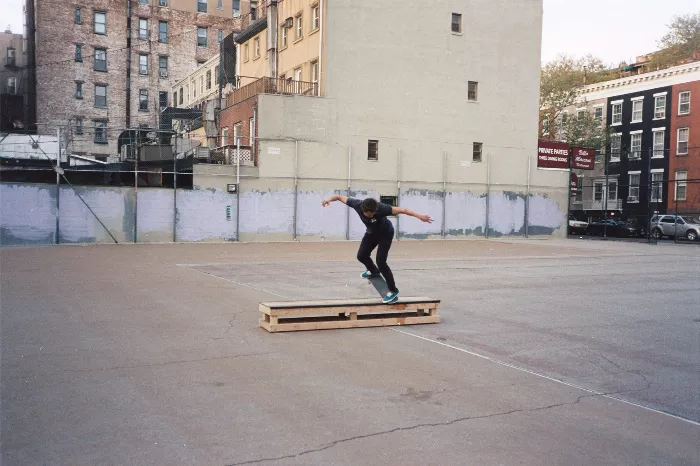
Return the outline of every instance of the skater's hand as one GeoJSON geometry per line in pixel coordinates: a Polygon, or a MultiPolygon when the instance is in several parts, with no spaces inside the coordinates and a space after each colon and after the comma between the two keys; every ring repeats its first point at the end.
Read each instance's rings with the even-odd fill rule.
{"type": "Polygon", "coordinates": [[[328,200],[323,200],[322,202],[322,206],[325,207],[329,205],[330,205],[330,201],[328,200]]]}
{"type": "Polygon", "coordinates": [[[422,215],[418,217],[420,220],[426,223],[432,223],[433,221],[433,220],[430,216],[426,215],[422,215]]]}

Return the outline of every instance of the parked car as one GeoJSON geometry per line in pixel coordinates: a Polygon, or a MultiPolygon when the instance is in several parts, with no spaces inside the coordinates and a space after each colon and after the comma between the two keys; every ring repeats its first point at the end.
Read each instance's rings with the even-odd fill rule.
{"type": "Polygon", "coordinates": [[[589,223],[575,219],[573,215],[569,215],[569,234],[584,234],[589,223]]]}
{"type": "Polygon", "coordinates": [[[646,236],[646,229],[642,226],[632,222],[619,220],[619,219],[608,218],[595,222],[589,223],[585,233],[588,235],[592,235],[601,236],[606,235],[612,237],[642,237],[646,236]]]}
{"type": "Polygon", "coordinates": [[[684,237],[690,241],[697,241],[700,237],[700,219],[689,216],[663,215],[654,215],[651,220],[650,230],[653,238],[660,239],[665,236],[672,237],[684,237]]]}

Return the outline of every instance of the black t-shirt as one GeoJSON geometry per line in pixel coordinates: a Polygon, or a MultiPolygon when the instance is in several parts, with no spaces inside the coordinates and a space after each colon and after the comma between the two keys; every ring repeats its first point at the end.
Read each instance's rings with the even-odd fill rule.
{"type": "Polygon", "coordinates": [[[388,234],[392,236],[394,232],[392,224],[387,217],[392,215],[392,206],[383,203],[379,203],[377,211],[373,217],[369,218],[364,215],[361,208],[362,200],[352,198],[348,198],[347,203],[348,206],[356,211],[360,217],[361,221],[366,225],[366,234],[377,235],[388,234]]]}

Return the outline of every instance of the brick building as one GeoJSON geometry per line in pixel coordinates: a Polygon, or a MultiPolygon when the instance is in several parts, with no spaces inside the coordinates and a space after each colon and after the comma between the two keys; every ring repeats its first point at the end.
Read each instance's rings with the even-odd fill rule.
{"type": "Polygon", "coordinates": [[[691,82],[675,85],[672,90],[673,101],[671,115],[671,134],[669,165],[669,177],[672,181],[668,198],[668,212],[681,214],[700,215],[700,79],[691,82]]]}
{"type": "Polygon", "coordinates": [[[4,58],[0,66],[0,131],[20,131],[30,126],[25,107],[27,100],[27,56],[25,44],[22,34],[13,34],[10,29],[0,32],[0,52],[4,58]]]}
{"type": "Polygon", "coordinates": [[[94,0],[88,4],[77,1],[28,0],[32,4],[26,8],[30,32],[35,29],[35,33],[29,37],[36,65],[36,101],[38,134],[55,134],[58,127],[64,128],[70,142],[68,149],[74,153],[102,157],[117,155],[117,138],[124,129],[140,127],[158,128],[160,110],[172,104],[171,88],[177,82],[218,53],[220,39],[240,29],[241,2],[249,9],[249,2],[214,0],[94,0]]]}

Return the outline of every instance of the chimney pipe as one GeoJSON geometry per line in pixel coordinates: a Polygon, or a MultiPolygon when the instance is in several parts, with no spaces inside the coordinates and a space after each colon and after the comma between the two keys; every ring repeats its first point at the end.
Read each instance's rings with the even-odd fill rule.
{"type": "Polygon", "coordinates": [[[278,72],[278,67],[277,60],[278,56],[277,52],[278,28],[278,0],[269,0],[267,12],[267,40],[268,48],[267,52],[268,64],[268,78],[277,78],[278,72]]]}

